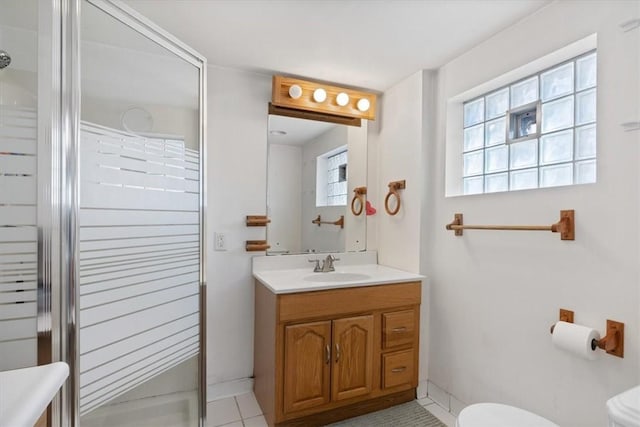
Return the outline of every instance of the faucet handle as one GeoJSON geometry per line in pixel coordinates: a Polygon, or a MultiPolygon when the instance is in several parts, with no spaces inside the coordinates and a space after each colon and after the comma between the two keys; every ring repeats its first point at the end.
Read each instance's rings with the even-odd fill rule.
{"type": "Polygon", "coordinates": [[[314,271],[314,272],[318,272],[321,271],[321,268],[319,264],[320,259],[308,259],[308,262],[313,263],[315,262],[314,271]]]}

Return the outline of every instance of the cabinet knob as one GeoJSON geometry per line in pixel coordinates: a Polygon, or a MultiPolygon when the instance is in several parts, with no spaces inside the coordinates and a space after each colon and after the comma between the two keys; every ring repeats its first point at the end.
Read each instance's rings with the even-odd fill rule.
{"type": "Polygon", "coordinates": [[[335,362],[337,363],[339,362],[340,354],[340,346],[337,342],[336,344],[336,357],[335,362]]]}
{"type": "Polygon", "coordinates": [[[330,346],[328,343],[325,348],[325,363],[328,364],[329,364],[331,359],[330,352],[331,354],[330,346]]]}

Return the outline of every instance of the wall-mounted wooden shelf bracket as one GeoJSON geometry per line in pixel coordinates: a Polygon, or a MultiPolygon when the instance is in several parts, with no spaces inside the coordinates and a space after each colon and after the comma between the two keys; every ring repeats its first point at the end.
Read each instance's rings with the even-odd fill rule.
{"type": "Polygon", "coordinates": [[[454,214],[454,219],[451,223],[446,225],[446,230],[453,230],[456,236],[463,236],[463,229],[490,230],[530,231],[548,231],[560,233],[561,240],[575,240],[575,214],[574,210],[560,210],[560,220],[556,223],[549,226],[521,225],[465,225],[463,222],[463,213],[458,213],[454,214]]]}
{"type": "Polygon", "coordinates": [[[247,239],[245,248],[247,252],[261,251],[265,251],[269,249],[270,247],[266,240],[248,240],[247,239]]]}
{"type": "Polygon", "coordinates": [[[247,215],[246,218],[246,226],[251,227],[256,227],[265,226],[272,221],[265,215],[247,215]]]}

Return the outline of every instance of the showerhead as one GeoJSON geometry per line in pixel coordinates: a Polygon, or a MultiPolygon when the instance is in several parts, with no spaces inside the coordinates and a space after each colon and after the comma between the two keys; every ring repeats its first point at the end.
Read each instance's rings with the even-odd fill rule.
{"type": "Polygon", "coordinates": [[[11,61],[11,57],[6,51],[0,50],[0,69],[3,69],[10,65],[11,61]]]}

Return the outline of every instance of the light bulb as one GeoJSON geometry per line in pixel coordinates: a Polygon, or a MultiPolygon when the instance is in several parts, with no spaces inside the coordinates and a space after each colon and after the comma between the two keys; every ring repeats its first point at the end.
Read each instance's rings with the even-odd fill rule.
{"type": "Polygon", "coordinates": [[[364,98],[361,98],[357,103],[357,107],[359,111],[364,112],[368,111],[370,107],[370,103],[368,99],[364,98]]]}
{"type": "Polygon", "coordinates": [[[317,88],[313,93],[313,98],[316,102],[321,103],[325,101],[327,97],[327,94],[325,90],[321,88],[317,88]]]}
{"type": "Polygon", "coordinates": [[[349,101],[349,97],[347,93],[342,92],[338,94],[336,98],[336,101],[339,106],[345,106],[347,105],[349,101]]]}
{"type": "Polygon", "coordinates": [[[301,97],[302,95],[302,88],[298,85],[291,85],[289,89],[289,96],[293,99],[297,99],[301,97]]]}

